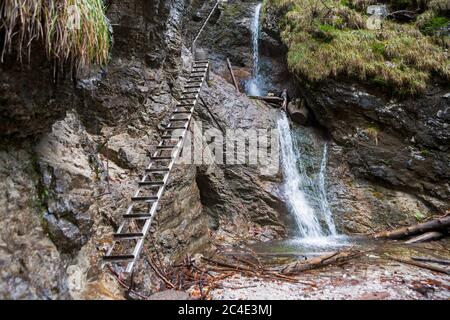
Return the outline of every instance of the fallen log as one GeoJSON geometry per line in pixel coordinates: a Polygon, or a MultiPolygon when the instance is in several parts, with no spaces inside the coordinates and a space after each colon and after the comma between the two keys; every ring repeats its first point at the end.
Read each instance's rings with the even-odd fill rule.
{"type": "Polygon", "coordinates": [[[234,85],[237,91],[240,92],[238,84],[234,74],[230,60],[227,57],[227,62],[228,68],[230,72],[233,82],[234,85]]]}
{"type": "Polygon", "coordinates": [[[443,233],[436,231],[430,231],[417,236],[410,239],[404,242],[407,244],[419,243],[428,241],[435,240],[442,238],[444,235],[443,233]]]}
{"type": "Polygon", "coordinates": [[[402,259],[387,255],[388,258],[395,261],[402,263],[407,264],[426,269],[437,272],[442,273],[449,275],[450,274],[450,270],[440,267],[424,263],[412,260],[408,260],[402,259]]]}
{"type": "Polygon", "coordinates": [[[441,230],[445,229],[450,226],[450,216],[446,216],[441,218],[422,223],[415,225],[401,228],[390,231],[385,231],[374,234],[373,237],[376,239],[398,239],[418,234],[424,233],[430,231],[441,230]]]}
{"type": "Polygon", "coordinates": [[[446,265],[450,265],[450,260],[439,259],[431,258],[415,257],[410,258],[416,261],[427,262],[441,264],[446,265]]]}
{"type": "Polygon", "coordinates": [[[356,257],[361,253],[358,251],[348,250],[346,251],[339,251],[313,258],[309,260],[303,261],[297,261],[286,265],[279,271],[283,274],[291,275],[296,274],[301,272],[318,268],[326,266],[335,263],[340,263],[348,260],[352,258],[356,257]]]}
{"type": "Polygon", "coordinates": [[[262,100],[268,102],[276,102],[283,103],[284,99],[279,97],[271,96],[248,96],[248,98],[256,100],[262,100]]]}

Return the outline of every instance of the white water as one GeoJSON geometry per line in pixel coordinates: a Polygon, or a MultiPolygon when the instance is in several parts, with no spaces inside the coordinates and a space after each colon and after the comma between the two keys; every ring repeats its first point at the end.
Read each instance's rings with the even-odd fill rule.
{"type": "Polygon", "coordinates": [[[326,242],[323,237],[331,235],[336,235],[336,229],[332,218],[332,214],[326,197],[325,182],[327,151],[327,145],[325,144],[319,173],[316,181],[312,180],[305,174],[303,167],[301,171],[298,166],[302,167],[301,158],[297,148],[295,147],[288,119],[286,114],[282,111],[278,124],[278,129],[280,137],[281,157],[284,180],[283,190],[286,198],[289,210],[293,215],[296,221],[300,238],[308,238],[311,242],[318,243],[326,242]],[[306,181],[312,186],[310,197],[314,198],[317,204],[315,209],[311,204],[302,188],[306,181]]]}
{"type": "MultiPolygon", "coordinates": [[[[327,153],[327,145],[324,146],[320,168],[317,181],[314,181],[307,176],[298,149],[295,147],[287,115],[281,111],[281,116],[278,122],[278,129],[280,137],[282,167],[285,181],[284,184],[284,195],[287,201],[290,213],[294,216],[298,227],[298,238],[294,241],[300,241],[304,243],[308,243],[314,246],[320,246],[328,244],[337,236],[336,230],[326,196],[325,177],[326,173],[327,153]],[[307,196],[303,190],[305,184],[309,184],[311,190],[307,196]],[[309,203],[312,198],[314,201],[314,207],[309,203]]],[[[261,95],[261,86],[263,80],[260,75],[259,56],[259,47],[260,19],[262,4],[260,3],[256,6],[252,26],[253,71],[252,78],[247,83],[247,95],[261,95]]]]}
{"type": "Polygon", "coordinates": [[[262,3],[258,3],[255,9],[254,17],[252,23],[252,39],[253,61],[253,68],[252,77],[247,83],[247,91],[248,95],[252,95],[256,96],[261,95],[260,85],[259,68],[259,36],[260,28],[259,24],[260,18],[261,13],[262,3]]]}

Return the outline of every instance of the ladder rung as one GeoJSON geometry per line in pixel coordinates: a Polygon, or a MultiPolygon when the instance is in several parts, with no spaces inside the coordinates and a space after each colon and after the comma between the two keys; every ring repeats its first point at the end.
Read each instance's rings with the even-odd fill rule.
{"type": "Polygon", "coordinates": [[[159,199],[157,198],[159,197],[153,196],[139,196],[135,197],[132,197],[131,200],[134,201],[153,201],[153,202],[159,199]]]}
{"type": "Polygon", "coordinates": [[[151,157],[151,160],[170,160],[173,158],[170,156],[158,156],[154,157],[151,157]]]}
{"type": "Polygon", "coordinates": [[[197,88],[201,88],[201,84],[197,85],[192,85],[184,86],[185,89],[197,88]]]}
{"type": "Polygon", "coordinates": [[[183,121],[187,121],[191,119],[189,118],[178,118],[180,119],[172,118],[174,119],[169,119],[169,121],[174,122],[183,121]]]}
{"type": "Polygon", "coordinates": [[[209,60],[196,60],[195,59],[194,64],[203,63],[209,63],[209,60]]]}
{"type": "Polygon", "coordinates": [[[186,107],[190,106],[191,107],[195,105],[195,103],[186,103],[182,104],[178,104],[177,107],[186,107]]]}
{"type": "Polygon", "coordinates": [[[164,182],[162,181],[140,181],[139,183],[138,181],[139,186],[160,186],[164,185],[164,182]]]}
{"type": "Polygon", "coordinates": [[[182,92],[182,95],[192,94],[196,94],[200,91],[198,90],[194,91],[188,91],[182,92]]]}
{"type": "Polygon", "coordinates": [[[186,126],[174,126],[172,127],[167,127],[163,130],[166,131],[177,130],[186,129],[186,126]]]}
{"type": "Polygon", "coordinates": [[[194,100],[195,102],[196,98],[194,97],[182,97],[177,100],[194,100]]]}
{"type": "Polygon", "coordinates": [[[203,75],[201,76],[194,76],[190,75],[189,78],[192,79],[203,79],[203,75]]]}
{"type": "Polygon", "coordinates": [[[164,149],[162,150],[167,149],[172,149],[176,147],[176,145],[162,145],[160,146],[156,146],[157,149],[164,149]]]}
{"type": "Polygon", "coordinates": [[[135,258],[135,256],[131,254],[132,255],[111,255],[103,256],[103,260],[111,262],[120,262],[133,261],[135,258]]]}
{"type": "Polygon", "coordinates": [[[169,168],[149,168],[151,169],[147,169],[144,171],[153,173],[158,172],[169,172],[169,168]]]}
{"type": "Polygon", "coordinates": [[[134,233],[117,233],[113,234],[114,239],[130,240],[135,239],[139,239],[143,237],[145,235],[141,232],[138,232],[134,233]]]}
{"type": "Polygon", "coordinates": [[[182,111],[176,110],[171,113],[173,114],[189,114],[192,112],[190,111],[182,111]]]}
{"type": "Polygon", "coordinates": [[[144,214],[127,214],[123,215],[123,218],[126,219],[148,219],[152,217],[152,215],[148,213],[144,214]]]}

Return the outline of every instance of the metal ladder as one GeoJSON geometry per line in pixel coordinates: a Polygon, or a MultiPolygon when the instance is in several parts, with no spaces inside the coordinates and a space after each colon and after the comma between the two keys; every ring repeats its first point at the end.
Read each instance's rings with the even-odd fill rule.
{"type": "Polygon", "coordinates": [[[149,231],[153,217],[159,208],[160,202],[168,182],[171,171],[182,149],[184,142],[202,86],[209,75],[209,60],[195,60],[191,72],[182,92],[179,102],[171,114],[168,125],[163,131],[160,143],[156,146],[156,150],[151,158],[151,162],[138,184],[138,189],[132,198],[132,202],[123,216],[123,220],[113,237],[113,242],[103,259],[105,263],[122,266],[122,272],[131,273],[143,247],[145,238],[149,231]]]}

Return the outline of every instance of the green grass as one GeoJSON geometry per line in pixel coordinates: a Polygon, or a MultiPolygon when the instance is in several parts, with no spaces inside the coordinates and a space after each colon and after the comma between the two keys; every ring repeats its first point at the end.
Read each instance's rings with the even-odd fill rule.
{"type": "Polygon", "coordinates": [[[21,62],[24,55],[30,57],[33,44],[38,41],[44,46],[48,59],[57,61],[61,64],[70,63],[78,70],[88,67],[92,64],[104,65],[108,63],[111,43],[108,20],[105,15],[103,0],[1,0],[0,5],[0,30],[5,36],[5,41],[0,46],[2,63],[5,55],[15,52],[21,62]],[[79,28],[73,28],[71,22],[73,18],[72,12],[77,12],[79,17],[79,28]]]}
{"type": "Polygon", "coordinates": [[[432,18],[425,22],[421,29],[420,29],[424,34],[429,35],[433,35],[440,29],[447,26],[449,23],[450,25],[450,20],[446,17],[442,16],[438,16],[432,18]]]}
{"type": "Polygon", "coordinates": [[[421,33],[415,24],[401,24],[390,21],[385,21],[381,30],[367,30],[366,23],[365,7],[372,2],[368,0],[349,0],[344,2],[340,0],[267,0],[267,5],[274,6],[285,13],[279,22],[282,32],[282,39],[288,47],[288,62],[290,70],[303,79],[312,82],[319,82],[330,77],[345,77],[375,84],[399,95],[413,95],[422,93],[434,75],[450,80],[450,65],[448,53],[430,37],[421,33]]]}

